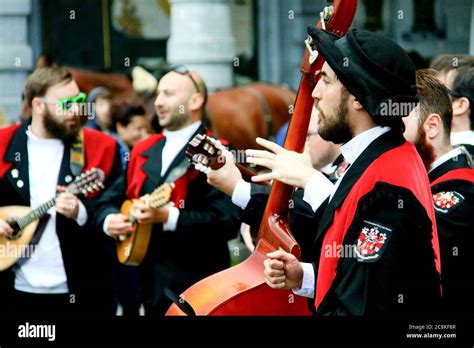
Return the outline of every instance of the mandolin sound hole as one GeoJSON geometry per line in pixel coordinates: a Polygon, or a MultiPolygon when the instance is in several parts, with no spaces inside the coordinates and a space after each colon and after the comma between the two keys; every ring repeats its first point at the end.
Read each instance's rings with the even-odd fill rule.
{"type": "Polygon", "coordinates": [[[7,220],[8,223],[14,231],[12,235],[6,238],[9,240],[15,240],[19,239],[22,235],[22,231],[23,232],[18,223],[16,217],[13,217],[7,220]]]}

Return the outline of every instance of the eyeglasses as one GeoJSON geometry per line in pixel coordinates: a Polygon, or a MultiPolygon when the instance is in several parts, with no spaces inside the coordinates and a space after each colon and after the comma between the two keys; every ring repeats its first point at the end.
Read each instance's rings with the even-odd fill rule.
{"type": "Polygon", "coordinates": [[[74,105],[75,104],[81,104],[85,103],[87,99],[87,95],[86,94],[81,92],[77,95],[73,97],[68,97],[59,99],[57,102],[52,102],[48,101],[46,98],[41,98],[42,101],[47,103],[54,104],[58,104],[62,111],[69,111],[74,105]]]}
{"type": "Polygon", "coordinates": [[[175,72],[179,74],[188,76],[191,80],[197,92],[198,93],[202,93],[204,96],[204,105],[206,104],[207,100],[207,91],[204,85],[204,91],[201,91],[198,84],[187,67],[184,65],[178,65],[170,68],[169,72],[175,72]]]}

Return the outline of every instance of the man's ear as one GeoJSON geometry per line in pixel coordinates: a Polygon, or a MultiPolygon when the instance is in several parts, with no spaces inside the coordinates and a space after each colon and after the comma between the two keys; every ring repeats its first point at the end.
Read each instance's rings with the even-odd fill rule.
{"type": "Polygon", "coordinates": [[[463,115],[469,110],[471,106],[470,105],[469,99],[468,99],[464,97],[463,97],[455,99],[452,104],[453,112],[453,116],[459,116],[463,115]]]}
{"type": "Polygon", "coordinates": [[[364,108],[360,102],[353,96],[351,96],[352,102],[352,107],[356,110],[360,111],[360,110],[364,109],[364,108]]]}
{"type": "Polygon", "coordinates": [[[189,108],[192,111],[196,111],[203,107],[204,99],[204,95],[201,93],[194,93],[190,98],[188,102],[189,108]]]}
{"type": "Polygon", "coordinates": [[[31,110],[32,114],[44,114],[46,109],[46,104],[41,101],[40,98],[36,97],[32,100],[31,110]]]}
{"type": "Polygon", "coordinates": [[[442,128],[443,126],[441,117],[437,114],[432,114],[428,115],[423,125],[426,134],[429,139],[433,139],[437,136],[442,132],[442,128]]]}

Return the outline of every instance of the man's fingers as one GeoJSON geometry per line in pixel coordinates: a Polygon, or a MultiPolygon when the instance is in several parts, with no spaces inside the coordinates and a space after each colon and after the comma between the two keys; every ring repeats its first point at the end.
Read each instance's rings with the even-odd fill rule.
{"type": "Polygon", "coordinates": [[[250,179],[254,182],[267,182],[269,183],[270,181],[275,179],[275,174],[271,172],[269,173],[267,173],[259,175],[254,176],[250,179]]]}
{"type": "Polygon", "coordinates": [[[247,157],[246,162],[250,164],[253,164],[267,168],[272,170],[274,166],[273,165],[274,162],[272,160],[263,158],[257,158],[247,157]]]}
{"type": "Polygon", "coordinates": [[[282,147],[275,143],[262,138],[257,138],[256,140],[257,144],[261,145],[261,146],[270,150],[276,154],[277,154],[281,153],[284,149],[282,147]]]}
{"type": "Polygon", "coordinates": [[[116,223],[112,224],[112,222],[109,227],[110,230],[118,231],[118,232],[122,231],[126,232],[132,229],[133,229],[133,227],[131,223],[121,222],[123,223],[116,223]]]}
{"type": "Polygon", "coordinates": [[[278,269],[272,268],[270,269],[266,269],[265,272],[269,277],[280,277],[285,275],[285,273],[284,269],[278,269]]]}
{"type": "Polygon", "coordinates": [[[265,275],[265,281],[267,284],[269,286],[274,289],[284,289],[286,285],[286,277],[281,277],[284,279],[276,279],[267,277],[267,275],[265,275]]]}
{"type": "Polygon", "coordinates": [[[269,258],[264,261],[265,269],[283,270],[284,268],[284,262],[280,260],[276,259],[269,258]]]}
{"type": "Polygon", "coordinates": [[[249,158],[263,158],[273,160],[276,158],[275,154],[267,151],[261,150],[260,150],[249,149],[245,151],[245,153],[248,161],[249,158]]]}
{"type": "Polygon", "coordinates": [[[6,221],[0,220],[0,231],[1,231],[4,233],[0,233],[0,235],[2,235],[6,236],[11,235],[14,231],[11,227],[6,221]]]}
{"type": "Polygon", "coordinates": [[[296,259],[295,256],[282,250],[276,250],[276,251],[269,253],[267,253],[267,257],[271,259],[274,259],[283,261],[284,263],[288,262],[293,261],[296,259]]]}

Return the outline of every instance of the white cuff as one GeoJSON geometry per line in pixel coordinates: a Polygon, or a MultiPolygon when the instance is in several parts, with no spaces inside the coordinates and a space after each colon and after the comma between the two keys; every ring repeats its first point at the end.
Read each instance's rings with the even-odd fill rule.
{"type": "Polygon", "coordinates": [[[330,180],[325,177],[322,173],[318,171],[318,172],[309,179],[304,189],[304,195],[303,200],[309,204],[310,204],[314,212],[318,209],[325,200],[333,193],[334,189],[334,184],[332,184],[330,180]]]}
{"type": "Polygon", "coordinates": [[[242,179],[240,179],[236,185],[234,189],[234,191],[232,195],[232,202],[236,205],[242,209],[246,208],[251,198],[251,184],[247,182],[242,179]]]}
{"type": "Polygon", "coordinates": [[[166,231],[175,231],[176,229],[178,220],[180,213],[179,209],[175,207],[171,206],[167,209],[169,209],[169,214],[167,222],[163,224],[163,230],[166,231]]]}
{"type": "Polygon", "coordinates": [[[76,219],[77,224],[80,226],[84,226],[86,223],[88,219],[88,216],[87,211],[84,205],[81,201],[82,200],[78,200],[78,215],[76,219]]]}
{"type": "Polygon", "coordinates": [[[315,282],[315,276],[313,266],[311,263],[301,263],[303,270],[303,279],[301,288],[296,288],[292,290],[294,294],[301,296],[310,298],[314,298],[315,288],[314,290],[315,282]]]}
{"type": "Polygon", "coordinates": [[[104,220],[103,227],[103,231],[107,236],[111,237],[109,233],[108,232],[108,225],[111,218],[113,214],[109,214],[109,216],[108,214],[104,220]]]}

